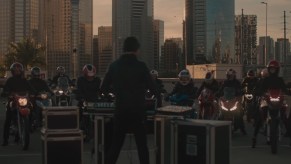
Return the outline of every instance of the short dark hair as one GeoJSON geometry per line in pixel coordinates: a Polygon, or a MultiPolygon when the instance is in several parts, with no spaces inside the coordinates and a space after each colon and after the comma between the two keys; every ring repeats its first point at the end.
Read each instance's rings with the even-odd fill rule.
{"type": "Polygon", "coordinates": [[[140,47],[140,45],[136,37],[130,36],[132,37],[127,37],[124,42],[123,49],[124,52],[133,52],[137,51],[140,47]]]}

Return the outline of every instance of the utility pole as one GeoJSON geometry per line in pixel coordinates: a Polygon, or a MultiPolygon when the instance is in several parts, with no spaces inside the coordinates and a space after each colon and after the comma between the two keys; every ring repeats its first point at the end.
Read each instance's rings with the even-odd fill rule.
{"type": "Polygon", "coordinates": [[[284,52],[283,57],[283,63],[284,65],[283,76],[287,75],[286,74],[286,67],[287,53],[287,45],[286,41],[287,43],[286,36],[286,11],[284,11],[284,50],[283,54],[284,52]]]}

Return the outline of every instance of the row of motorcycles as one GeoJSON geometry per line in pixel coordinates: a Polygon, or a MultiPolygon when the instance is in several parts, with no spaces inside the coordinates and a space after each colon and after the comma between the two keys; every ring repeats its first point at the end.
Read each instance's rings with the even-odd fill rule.
{"type": "Polygon", "coordinates": [[[272,153],[276,155],[278,147],[278,142],[281,138],[282,130],[282,124],[283,117],[290,117],[290,110],[285,100],[284,95],[282,91],[277,89],[269,89],[265,95],[261,97],[255,96],[246,86],[243,96],[236,97],[234,88],[230,88],[226,87],[223,92],[224,92],[223,96],[219,98],[215,98],[215,93],[208,89],[203,90],[198,98],[198,106],[193,99],[189,99],[188,96],[182,95],[174,95],[170,96],[169,100],[172,105],[191,106],[195,114],[195,119],[216,120],[223,120],[232,122],[231,126],[233,132],[241,126],[243,120],[242,118],[245,114],[248,122],[249,122],[253,119],[258,119],[257,116],[259,117],[263,116],[260,119],[264,120],[263,125],[264,130],[267,138],[267,143],[270,144],[272,153]],[[256,113],[260,113],[258,116],[256,113]]]}

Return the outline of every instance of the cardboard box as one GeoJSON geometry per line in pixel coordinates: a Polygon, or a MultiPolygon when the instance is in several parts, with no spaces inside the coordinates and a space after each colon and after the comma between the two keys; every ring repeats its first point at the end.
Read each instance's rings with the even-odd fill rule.
{"type": "Polygon", "coordinates": [[[43,127],[48,131],[66,131],[79,130],[79,108],[76,106],[72,106],[60,107],[54,106],[52,107],[44,107],[43,110],[43,124],[44,126],[43,127]]]}
{"type": "Polygon", "coordinates": [[[79,129],[79,131],[64,132],[57,132],[47,131],[43,128],[41,132],[42,150],[42,158],[43,164],[82,164],[83,162],[83,138],[82,133],[79,129]]]}

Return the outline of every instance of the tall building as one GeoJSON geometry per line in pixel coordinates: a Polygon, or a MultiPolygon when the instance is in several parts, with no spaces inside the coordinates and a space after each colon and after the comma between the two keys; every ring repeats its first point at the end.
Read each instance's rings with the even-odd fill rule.
{"type": "Polygon", "coordinates": [[[269,36],[265,37],[265,36],[263,37],[259,37],[258,53],[257,60],[257,64],[260,65],[264,65],[268,64],[269,60],[274,59],[275,59],[274,48],[274,40],[269,36]],[[265,54],[265,41],[266,43],[266,55],[265,54]],[[266,61],[265,59],[265,55],[266,57],[266,61]],[[266,37],[266,41],[265,39],[266,37]]]}
{"type": "Polygon", "coordinates": [[[257,42],[257,16],[255,15],[245,15],[241,14],[243,15],[237,15],[235,18],[235,56],[237,60],[237,63],[241,64],[252,65],[257,63],[257,54],[256,50],[257,42]]]}
{"type": "Polygon", "coordinates": [[[1,64],[4,60],[4,54],[6,54],[8,46],[10,42],[20,42],[23,38],[28,37],[32,38],[37,41],[39,20],[39,0],[1,0],[0,3],[0,61],[1,64]]]}
{"type": "Polygon", "coordinates": [[[168,76],[177,77],[178,74],[181,68],[181,64],[182,48],[182,39],[180,38],[169,38],[171,39],[166,39],[164,44],[162,47],[161,66],[161,74],[168,76]]]}
{"type": "Polygon", "coordinates": [[[281,63],[283,64],[287,63],[286,64],[288,63],[286,62],[288,54],[290,54],[290,44],[289,39],[286,39],[286,40],[283,38],[278,38],[276,42],[275,43],[275,59],[281,63]]]}
{"type": "Polygon", "coordinates": [[[232,63],[235,61],[234,52],[234,29],[235,25],[234,20],[234,0],[218,0],[220,1],[212,0],[185,0],[185,51],[187,58],[187,64],[212,63],[222,63],[222,61],[225,63],[232,63]]]}
{"type": "Polygon", "coordinates": [[[96,68],[96,71],[99,76],[98,62],[99,64],[99,54],[98,50],[99,52],[98,39],[98,35],[94,35],[93,38],[93,64],[96,68]]]}
{"type": "Polygon", "coordinates": [[[83,65],[88,63],[92,63],[92,47],[93,25],[93,17],[92,0],[40,0],[41,4],[40,9],[40,29],[41,33],[40,38],[42,42],[46,47],[47,63],[47,67],[48,77],[52,77],[55,73],[56,68],[59,66],[64,66],[68,75],[73,78],[76,78],[80,75],[83,65]]]}
{"type": "Polygon", "coordinates": [[[158,70],[160,69],[161,51],[162,46],[164,43],[164,21],[160,20],[154,20],[154,30],[153,28],[154,36],[154,65],[153,69],[158,70]]]}
{"type": "Polygon", "coordinates": [[[122,48],[124,40],[129,36],[135,36],[139,41],[141,45],[140,50],[140,54],[138,55],[139,59],[143,61],[147,64],[148,68],[153,68],[154,64],[153,41],[153,0],[112,0],[112,25],[113,47],[113,53],[114,59],[118,58],[123,52],[122,48]]]}
{"type": "Polygon", "coordinates": [[[102,26],[98,28],[98,47],[99,61],[97,66],[99,71],[99,76],[104,76],[109,66],[113,59],[112,50],[112,27],[110,26],[102,26]]]}

